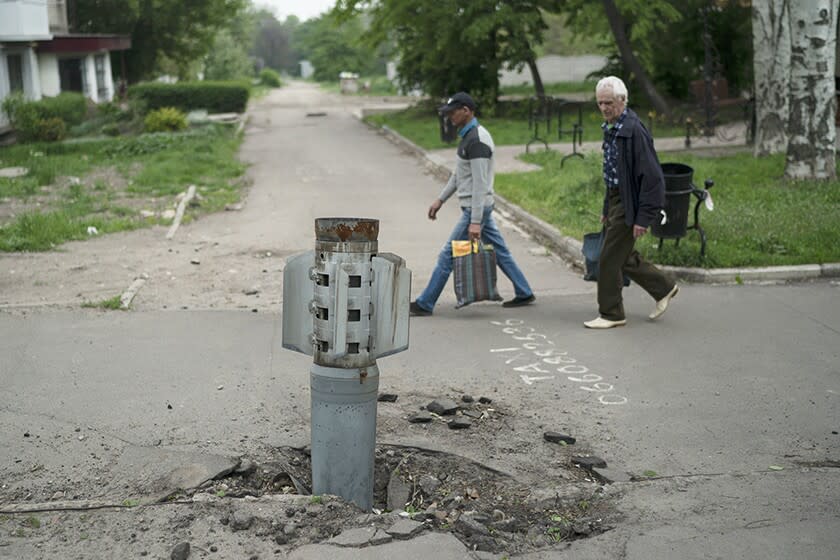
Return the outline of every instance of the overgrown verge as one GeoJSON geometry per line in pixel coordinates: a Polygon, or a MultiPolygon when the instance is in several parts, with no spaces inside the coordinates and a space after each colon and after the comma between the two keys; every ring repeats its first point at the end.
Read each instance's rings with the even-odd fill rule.
{"type": "MultiPolygon", "coordinates": [[[[678,246],[667,240],[660,251],[657,238],[647,235],[635,245],[646,258],[662,264],[711,268],[815,264],[840,262],[840,181],[821,182],[817,181],[788,182],[782,179],[785,155],[755,158],[750,153],[710,156],[670,153],[659,156],[662,162],[679,162],[694,167],[693,183],[702,189],[705,178],[712,178],[716,185],[710,190],[715,210],[700,209],[700,222],[708,237],[707,256],[701,259],[698,233],[690,229],[678,246]]],[[[581,239],[584,233],[598,230],[604,190],[600,156],[569,160],[560,168],[562,154],[550,151],[521,156],[523,160],[543,166],[537,172],[496,175],[496,191],[534,215],[554,225],[565,235],[581,239]]],[[[688,225],[692,225],[695,199],[691,198],[688,225]]]]}
{"type": "Polygon", "coordinates": [[[48,251],[66,241],[81,239],[94,235],[137,228],[169,221],[176,196],[194,183],[200,196],[186,216],[186,220],[200,213],[220,210],[227,204],[237,201],[245,166],[236,157],[241,140],[228,126],[209,126],[180,133],[159,133],[128,137],[19,145],[3,148],[0,152],[0,167],[21,167],[29,170],[24,176],[0,179],[0,251],[48,251]]]}

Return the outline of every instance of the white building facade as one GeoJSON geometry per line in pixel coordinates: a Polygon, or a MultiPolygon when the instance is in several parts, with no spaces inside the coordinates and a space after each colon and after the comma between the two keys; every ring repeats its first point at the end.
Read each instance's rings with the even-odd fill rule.
{"type": "MultiPolygon", "coordinates": [[[[54,96],[64,91],[79,91],[94,102],[112,101],[116,92],[112,73],[110,52],[130,49],[130,39],[124,36],[70,34],[68,25],[66,0],[0,0],[0,102],[13,93],[22,93],[26,99],[39,100],[45,96],[54,96]]],[[[0,130],[8,125],[7,116],[0,110],[0,130]]]]}

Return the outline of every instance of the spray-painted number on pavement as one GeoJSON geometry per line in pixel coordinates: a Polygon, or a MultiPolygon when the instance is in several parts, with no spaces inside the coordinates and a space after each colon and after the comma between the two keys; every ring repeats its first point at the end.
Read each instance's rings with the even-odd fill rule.
{"type": "Polygon", "coordinates": [[[514,342],[513,346],[489,349],[491,353],[498,354],[505,359],[505,364],[511,366],[512,370],[518,373],[522,381],[527,385],[533,385],[538,382],[554,380],[557,373],[565,375],[567,380],[578,384],[579,389],[598,395],[598,402],[607,405],[620,405],[628,403],[627,397],[616,394],[614,385],[603,381],[603,377],[589,372],[589,368],[579,362],[566,351],[561,350],[545,335],[537,332],[533,327],[527,326],[522,319],[508,319],[504,321],[491,321],[491,324],[502,327],[502,332],[509,335],[514,342]]]}

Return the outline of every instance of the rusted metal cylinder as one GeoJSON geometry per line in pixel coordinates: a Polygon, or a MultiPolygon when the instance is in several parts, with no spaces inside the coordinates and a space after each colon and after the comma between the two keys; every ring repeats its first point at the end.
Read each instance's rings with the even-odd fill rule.
{"type": "Polygon", "coordinates": [[[315,221],[316,244],[315,253],[315,266],[312,273],[315,286],[313,309],[314,325],[313,357],[316,364],[329,367],[359,368],[371,365],[375,362],[370,353],[371,284],[372,280],[371,258],[377,254],[379,220],[360,218],[320,218],[315,221]]]}

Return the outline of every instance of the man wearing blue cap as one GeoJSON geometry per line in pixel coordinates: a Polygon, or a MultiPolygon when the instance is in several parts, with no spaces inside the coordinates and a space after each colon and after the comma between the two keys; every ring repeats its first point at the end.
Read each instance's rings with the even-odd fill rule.
{"type": "Polygon", "coordinates": [[[476,103],[467,93],[460,92],[453,95],[438,111],[448,119],[459,129],[460,142],[457,151],[455,169],[446,185],[428,209],[428,219],[435,220],[439,209],[453,194],[457,194],[462,213],[460,218],[440,253],[429,283],[420,296],[410,303],[411,316],[425,316],[432,315],[435,304],[447,282],[452,269],[451,240],[479,240],[494,247],[498,267],[513,282],[515,297],[503,303],[503,307],[516,307],[530,304],[535,301],[535,297],[524,275],[515,262],[492,216],[494,201],[494,143],[488,130],[480,125],[475,115],[476,103]]]}

